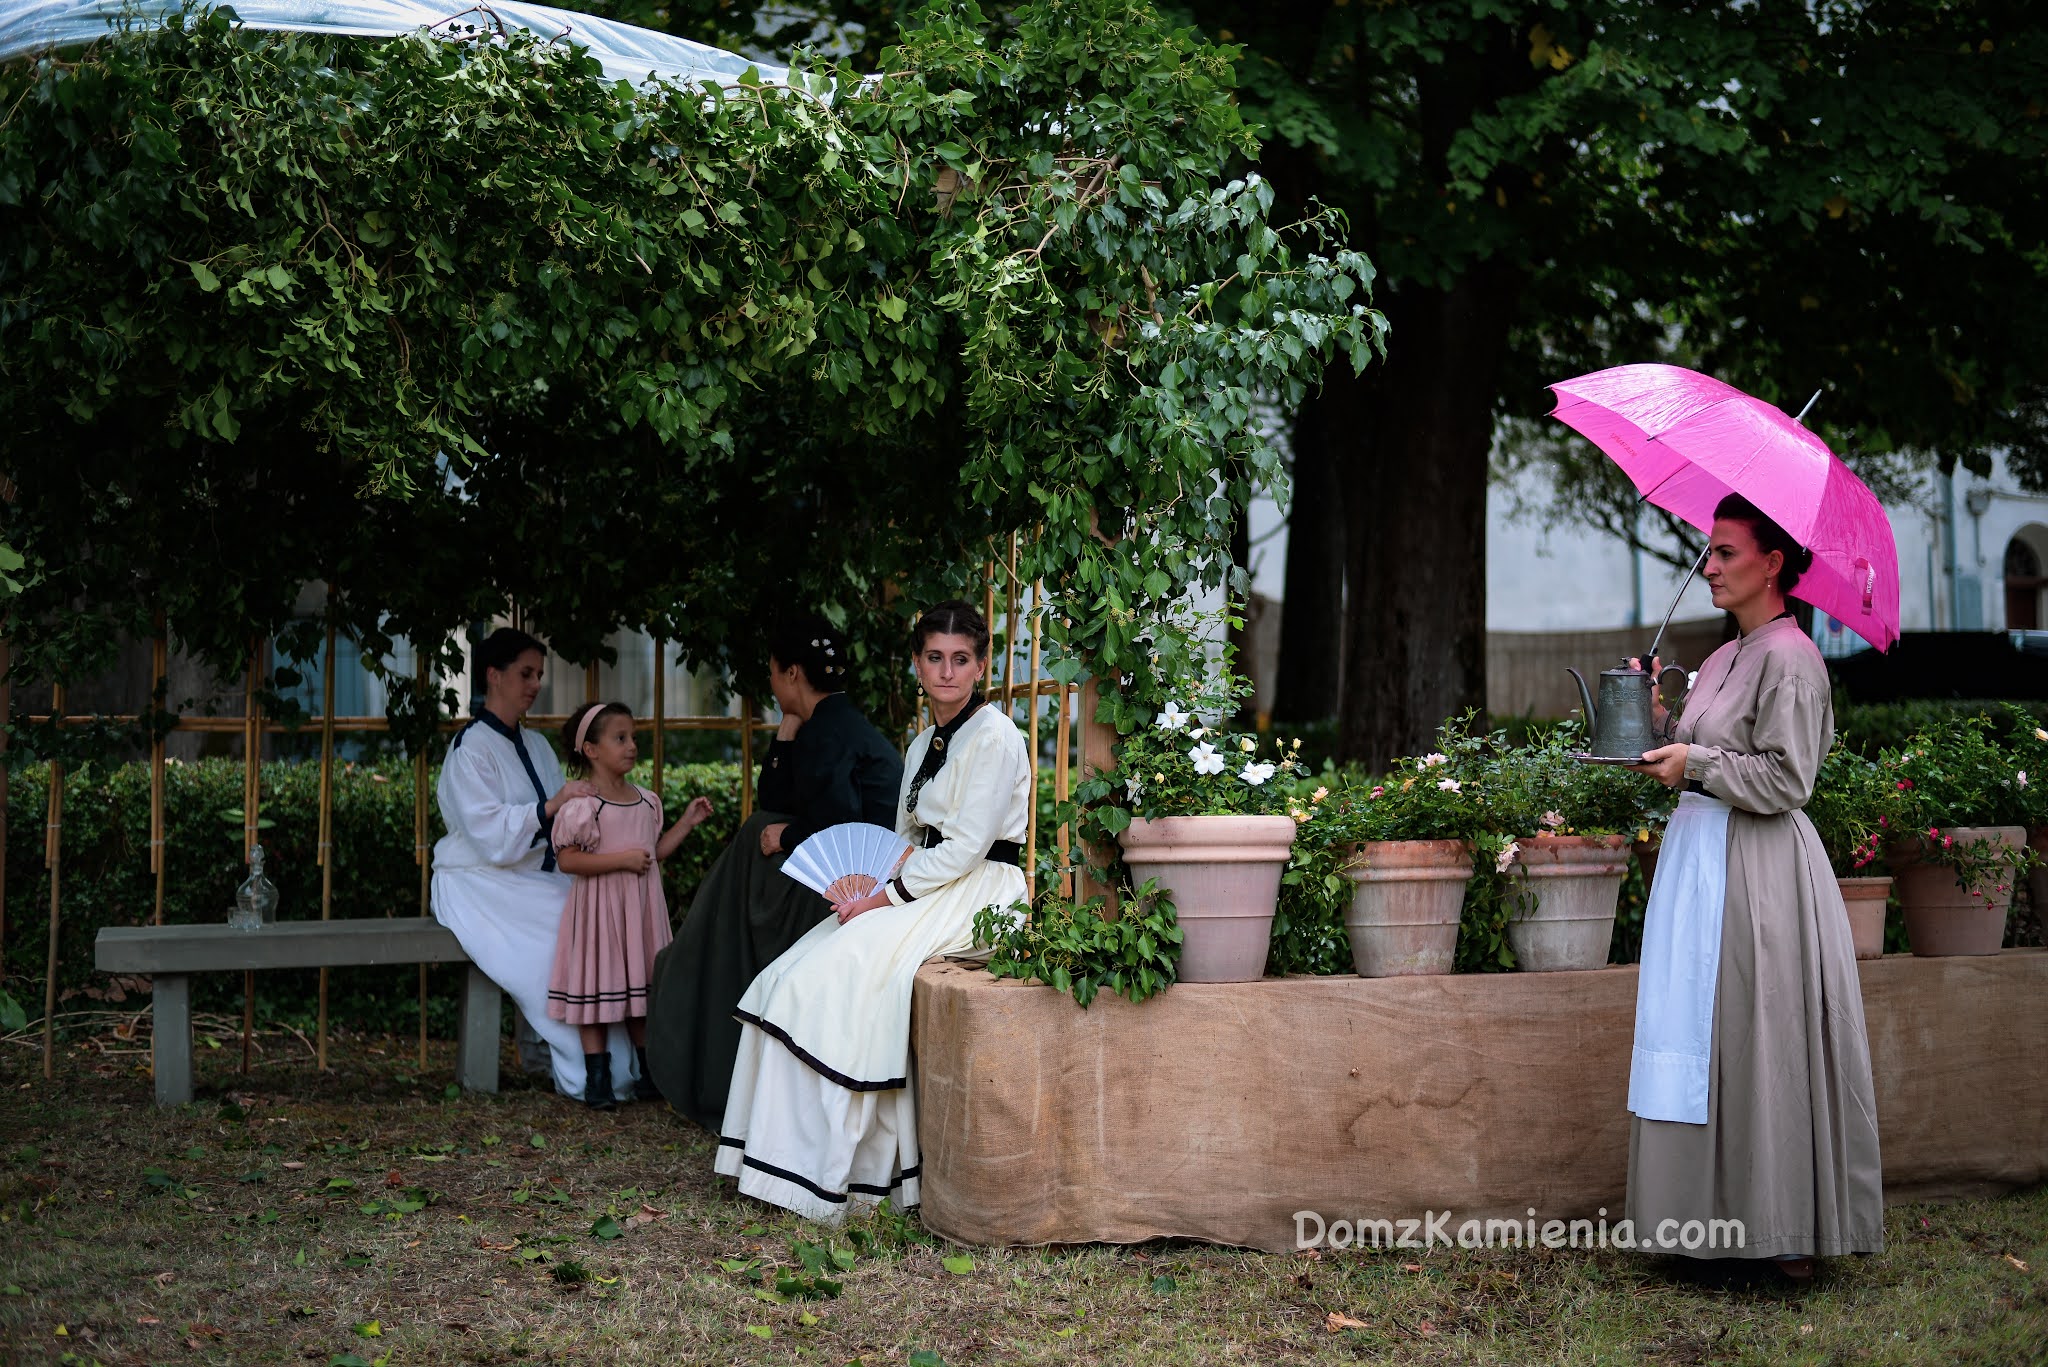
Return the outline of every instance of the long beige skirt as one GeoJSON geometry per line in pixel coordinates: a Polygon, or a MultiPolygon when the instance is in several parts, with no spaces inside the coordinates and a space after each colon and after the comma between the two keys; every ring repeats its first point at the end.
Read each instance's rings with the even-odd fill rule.
{"type": "Polygon", "coordinates": [[[1730,816],[1726,901],[1715,1003],[1707,1120],[1703,1125],[1632,1119],[1626,1208],[1639,1249],[1707,1258],[1751,1258],[1879,1252],[1883,1247],[1883,1189],[1870,1058],[1853,943],[1840,893],[1817,836],[1802,812],[1766,817],[1738,810],[1730,816]],[[1740,1221],[1740,1242],[1722,1238],[1683,1247],[1689,1221],[1701,1239],[1712,1221],[1740,1221]]]}

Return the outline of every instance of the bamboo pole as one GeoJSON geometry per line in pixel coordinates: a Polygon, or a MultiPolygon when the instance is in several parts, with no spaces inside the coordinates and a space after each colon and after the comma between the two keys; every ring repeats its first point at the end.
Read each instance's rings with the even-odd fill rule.
{"type": "Polygon", "coordinates": [[[1034,584],[1030,656],[1028,741],[1031,781],[1024,869],[1027,881],[1027,898],[1035,898],[1035,861],[1039,803],[1039,696],[1037,683],[1041,657],[1040,629],[1043,621],[1043,585],[1041,580],[1034,584]]]}
{"type": "MultiPolygon", "coordinates": [[[[415,818],[415,857],[419,870],[419,913],[422,919],[430,916],[430,887],[431,867],[427,837],[430,830],[427,801],[428,745],[423,737],[414,756],[415,818]]],[[[418,971],[418,995],[419,1001],[417,1066],[424,1071],[427,1060],[427,965],[421,964],[418,971]]],[[[430,654],[415,643],[419,697],[423,703],[430,702],[430,654]]]]}
{"type": "Polygon", "coordinates": [[[652,754],[653,775],[653,789],[659,801],[664,795],[665,749],[665,647],[662,639],[657,635],[653,640],[653,656],[654,664],[652,702],[653,719],[652,754]]]}
{"type": "MultiPolygon", "coordinates": [[[[154,877],[154,924],[162,925],[167,881],[165,797],[166,771],[166,741],[162,730],[152,728],[151,750],[150,835],[150,867],[154,877]]],[[[166,615],[160,608],[156,614],[152,650],[152,699],[165,696],[168,667],[168,640],[166,615]]]]}
{"type": "MultiPolygon", "coordinates": [[[[1079,702],[1080,756],[1082,777],[1089,778],[1114,769],[1116,732],[1113,727],[1099,719],[1101,680],[1092,678],[1082,685],[1079,702]]],[[[1118,914],[1119,902],[1115,889],[1094,877],[1091,870],[1107,867],[1109,852],[1100,848],[1083,850],[1089,871],[1082,875],[1080,894],[1085,897],[1101,894],[1105,896],[1105,914],[1113,920],[1118,914]]]]}
{"type": "MultiPolygon", "coordinates": [[[[321,920],[331,920],[333,884],[333,821],[334,715],[336,684],[336,655],[338,636],[334,599],[335,589],[331,581],[328,585],[328,616],[322,686],[322,715],[320,773],[318,801],[318,842],[316,856],[321,872],[321,920]]],[[[319,969],[318,990],[318,1016],[316,1034],[316,1067],[324,1072],[328,1065],[329,968],[319,969]]]]}
{"type": "MultiPolygon", "coordinates": [[[[249,729],[245,720],[237,716],[192,716],[176,718],[168,730],[190,734],[244,734],[249,729]]],[[[45,712],[28,714],[23,720],[32,727],[54,723],[72,727],[93,723],[140,725],[147,717],[133,714],[69,714],[58,716],[45,712]]],[[[733,732],[740,730],[740,720],[732,715],[668,717],[667,729],[733,732]]],[[[389,732],[389,720],[380,716],[338,716],[334,722],[337,734],[373,734],[389,732]]],[[[529,731],[559,728],[567,719],[567,714],[530,714],[523,720],[529,731]]],[[[299,735],[307,728],[265,717],[258,729],[262,735],[299,735]]],[[[462,718],[444,718],[436,724],[444,735],[460,730],[466,723],[462,718]]]]}
{"type": "Polygon", "coordinates": [[[1016,672],[1017,662],[1016,635],[1019,612],[1020,588],[1018,577],[1019,534],[1014,530],[1010,533],[1006,567],[1006,614],[1004,624],[1004,707],[1013,722],[1016,693],[1016,672]]]}
{"type": "MultiPolygon", "coordinates": [[[[1070,714],[1073,700],[1073,687],[1063,683],[1059,687],[1056,729],[1054,786],[1056,801],[1064,803],[1069,799],[1071,788],[1070,754],[1071,750],[1070,714]]],[[[1061,870],[1061,896],[1071,899],[1074,891],[1071,870],[1071,822],[1063,821],[1058,825],[1057,836],[1061,870]]]]}
{"type": "MultiPolygon", "coordinates": [[[[252,639],[245,688],[244,738],[245,756],[245,783],[243,808],[245,864],[253,861],[253,851],[257,842],[260,792],[260,753],[263,734],[257,700],[257,684],[260,666],[261,641],[252,639]]],[[[255,975],[253,970],[245,970],[244,979],[245,998],[241,1048],[240,1072],[246,1075],[251,1069],[253,1040],[255,975]]]]}
{"type": "MultiPolygon", "coordinates": [[[[48,923],[42,1064],[43,1077],[46,1081],[54,1078],[54,1020],[57,990],[61,867],[61,836],[64,772],[63,761],[53,758],[48,767],[48,795],[46,829],[45,863],[49,872],[48,923]]],[[[64,685],[53,686],[53,715],[63,715],[64,685]]]]}
{"type": "Polygon", "coordinates": [[[995,585],[998,563],[995,547],[995,541],[992,536],[989,540],[989,552],[984,569],[984,598],[983,621],[992,627],[995,619],[995,585]]]}
{"type": "Polygon", "coordinates": [[[594,657],[585,667],[585,703],[598,701],[600,694],[600,664],[594,657]]]}
{"type": "Polygon", "coordinates": [[[260,646],[253,640],[245,680],[245,707],[243,721],[243,735],[245,758],[243,815],[245,864],[251,859],[253,848],[257,841],[258,799],[260,784],[260,750],[263,733],[258,715],[257,692],[260,646]]]}
{"type": "Polygon", "coordinates": [[[741,697],[741,724],[740,820],[742,824],[751,817],[753,810],[754,790],[753,773],[753,721],[754,705],[752,698],[741,697]]]}

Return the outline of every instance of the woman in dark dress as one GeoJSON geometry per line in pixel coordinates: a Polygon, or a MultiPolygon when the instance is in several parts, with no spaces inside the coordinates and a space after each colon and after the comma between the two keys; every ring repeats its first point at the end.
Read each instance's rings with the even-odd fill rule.
{"type": "Polygon", "coordinates": [[[708,872],[672,943],[656,958],[649,995],[646,1052],[653,1080],[673,1108],[715,1133],[724,1112],[741,1031],[732,1013],[751,980],[832,911],[829,901],[780,872],[785,856],[812,833],[843,822],[866,822],[892,828],[903,769],[900,754],[847,699],[848,655],[844,635],[814,616],[787,624],[771,639],[771,687],[783,719],[760,767],[759,808],[708,872]]]}

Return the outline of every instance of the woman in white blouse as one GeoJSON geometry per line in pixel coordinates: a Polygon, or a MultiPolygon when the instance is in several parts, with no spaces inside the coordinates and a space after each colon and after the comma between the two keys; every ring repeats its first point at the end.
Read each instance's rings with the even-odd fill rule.
{"type": "MultiPolygon", "coordinates": [[[[458,732],[440,771],[436,797],[448,833],[434,846],[431,904],[435,918],[454,933],[467,955],[513,999],[521,1015],[549,1047],[555,1089],[565,1097],[582,1097],[585,1085],[583,1052],[576,1027],[548,1018],[547,992],[557,933],[572,880],[556,869],[549,831],[562,803],[595,792],[588,782],[566,783],[558,760],[547,740],[520,725],[538,694],[546,662],[542,645],[524,632],[502,627],[477,646],[472,664],[486,679],[485,703],[468,727],[458,732]]],[[[621,1100],[630,1099],[637,1076],[635,1053],[622,1026],[613,1026],[609,1040],[614,1087],[621,1100]]]]}
{"type": "Polygon", "coordinates": [[[909,1030],[913,978],[926,959],[971,949],[973,920],[984,907],[1022,903],[1028,890],[1020,865],[1029,812],[1032,761],[1018,728],[1003,711],[985,705],[976,687],[988,669],[989,630],[980,613],[964,602],[948,602],[925,611],[912,634],[916,670],[936,722],[911,743],[896,828],[913,848],[885,887],[861,878],[823,921],[759,974],[738,1004],[743,1031],[720,1137],[716,1171],[738,1178],[739,1190],[817,1220],[838,1222],[851,1204],[890,1200],[904,1208],[917,1204],[919,1164],[909,1030]]]}

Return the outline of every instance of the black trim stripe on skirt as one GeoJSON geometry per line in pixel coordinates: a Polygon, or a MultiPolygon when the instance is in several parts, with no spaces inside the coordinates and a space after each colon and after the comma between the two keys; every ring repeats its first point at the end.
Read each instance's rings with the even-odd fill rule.
{"type": "Polygon", "coordinates": [[[577,1005],[594,1005],[643,999],[648,995],[645,987],[584,993],[573,993],[551,988],[548,993],[548,1000],[577,1005]]]}
{"type": "Polygon", "coordinates": [[[849,1183],[847,1192],[832,1192],[798,1173],[769,1164],[745,1154],[745,1141],[721,1135],[718,1140],[721,1147],[733,1147],[741,1150],[743,1165],[768,1175],[800,1186],[822,1200],[844,1204],[849,1198],[849,1192],[886,1198],[905,1183],[921,1176],[921,1164],[904,1170],[892,1185],[849,1183]]]}
{"type": "Polygon", "coordinates": [[[850,1091],[880,1091],[901,1089],[908,1085],[908,1077],[899,1077],[891,1080],[873,1081],[855,1079],[830,1067],[798,1045],[786,1031],[766,1019],[743,1011],[734,1010],[733,1017],[743,1023],[752,1025],[785,1045],[800,1061],[831,1082],[850,1091]]]}

